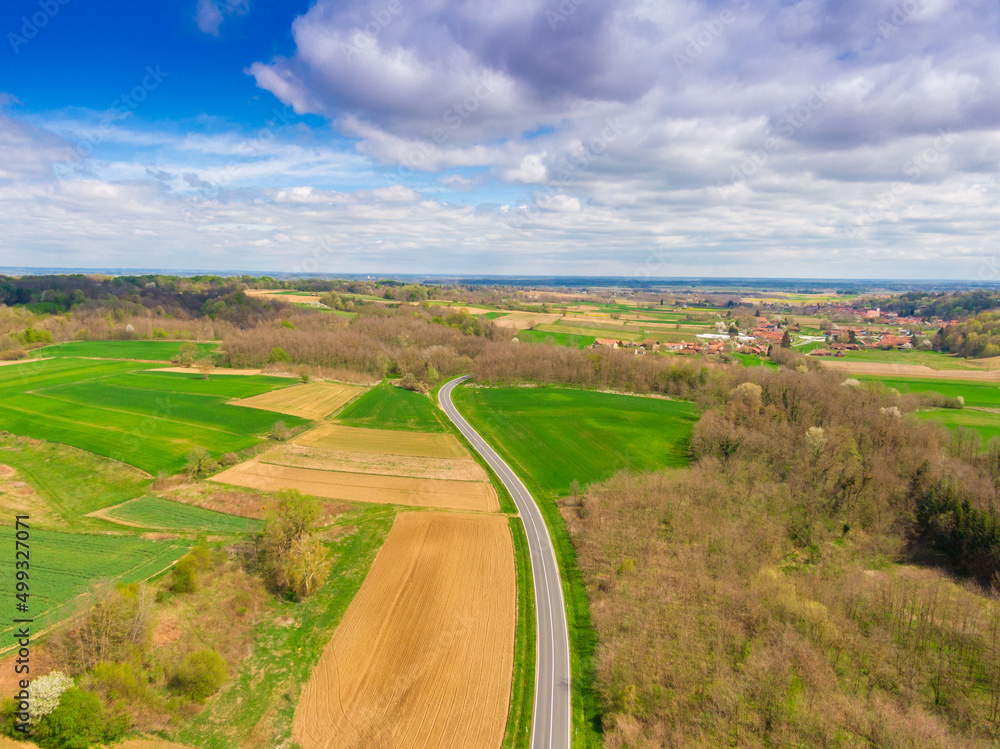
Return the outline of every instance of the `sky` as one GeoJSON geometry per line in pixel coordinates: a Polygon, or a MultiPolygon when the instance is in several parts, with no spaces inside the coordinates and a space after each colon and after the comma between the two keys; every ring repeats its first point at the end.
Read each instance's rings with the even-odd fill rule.
{"type": "Polygon", "coordinates": [[[0,15],[0,266],[238,270],[290,273],[408,273],[490,275],[572,275],[942,279],[1000,282],[1000,5],[994,0],[510,0],[498,3],[441,0],[5,0],[0,15]]]}

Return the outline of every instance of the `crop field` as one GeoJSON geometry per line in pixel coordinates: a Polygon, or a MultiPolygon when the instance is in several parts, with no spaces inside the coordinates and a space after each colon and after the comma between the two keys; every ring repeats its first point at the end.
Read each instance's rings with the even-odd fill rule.
{"type": "Polygon", "coordinates": [[[356,473],[463,481],[489,481],[486,472],[471,456],[459,459],[448,459],[376,454],[347,451],[327,450],[291,444],[268,452],[259,459],[264,462],[290,466],[356,473]]]}
{"type": "MultiPolygon", "coordinates": [[[[0,427],[16,434],[65,444],[128,463],[152,474],[162,470],[176,472],[184,466],[187,453],[200,446],[217,456],[225,452],[238,451],[258,443],[274,422],[274,416],[225,404],[226,396],[189,392],[201,381],[208,392],[253,386],[272,387],[274,378],[264,378],[264,382],[236,385],[227,380],[189,380],[184,375],[142,374],[148,366],[134,362],[73,359],[56,359],[0,369],[0,427]],[[175,381],[185,392],[166,390],[175,381]],[[129,384],[136,381],[155,387],[136,387],[129,384]],[[116,377],[127,377],[124,383],[116,377]]],[[[292,427],[306,422],[295,417],[285,417],[292,427]]]]}
{"type": "Polygon", "coordinates": [[[700,413],[696,405],[686,402],[558,388],[471,388],[467,386],[455,390],[455,403],[491,444],[498,445],[511,460],[515,472],[534,481],[548,495],[566,494],[574,480],[582,486],[609,477],[621,469],[650,470],[687,464],[690,433],[700,413]]]}
{"type": "Polygon", "coordinates": [[[957,356],[935,351],[916,351],[894,350],[867,349],[859,351],[846,351],[844,357],[835,363],[863,362],[885,364],[905,364],[921,366],[936,370],[964,370],[975,371],[985,369],[982,365],[977,364],[975,360],[966,360],[957,356]]]}
{"type": "Polygon", "coordinates": [[[573,348],[585,348],[593,345],[596,339],[594,335],[579,335],[570,333],[550,332],[543,330],[521,330],[516,337],[522,342],[558,345],[573,348]]]}
{"type": "MultiPolygon", "coordinates": [[[[88,357],[118,359],[127,359],[169,362],[179,354],[182,341],[78,341],[55,344],[41,349],[36,354],[46,357],[88,357]]],[[[217,348],[218,343],[196,343],[199,356],[207,356],[217,348]]]]}
{"type": "Polygon", "coordinates": [[[510,698],[517,600],[512,540],[506,518],[435,513],[401,513],[397,519],[367,578],[338,626],[303,691],[294,717],[292,737],[303,749],[331,749],[335,747],[460,747],[464,749],[497,749],[503,739],[510,698]]]}
{"type": "Polygon", "coordinates": [[[1000,371],[980,369],[934,368],[923,364],[894,361],[853,361],[848,358],[820,359],[821,363],[827,367],[851,375],[864,375],[875,377],[957,380],[976,382],[989,382],[1000,383],[1000,371]]]}
{"type": "Polygon", "coordinates": [[[495,324],[500,327],[511,328],[518,330],[529,328],[538,325],[553,323],[563,317],[559,314],[523,312],[512,312],[494,320],[495,324]]]}
{"type": "Polygon", "coordinates": [[[231,405],[236,405],[286,414],[307,419],[322,419],[334,413],[351,400],[365,391],[364,387],[328,382],[317,382],[308,384],[302,384],[236,401],[231,405]]]}
{"type": "Polygon", "coordinates": [[[258,375],[251,376],[237,375],[211,375],[209,379],[205,379],[199,374],[190,370],[174,373],[170,373],[157,370],[146,370],[141,372],[124,374],[105,378],[101,382],[111,385],[175,393],[191,393],[231,398],[247,398],[291,386],[297,381],[289,378],[258,375]]]}
{"type": "MultiPolygon", "coordinates": [[[[38,632],[61,617],[71,612],[76,597],[89,590],[95,581],[133,582],[144,579],[165,569],[186,552],[188,547],[172,542],[147,540],[129,536],[73,534],[30,528],[31,593],[29,613],[35,621],[33,632],[38,632]]],[[[5,598],[6,615],[0,627],[0,632],[6,633],[14,629],[11,620],[17,616],[14,607],[16,602],[12,593],[5,598]]],[[[14,557],[12,541],[9,553],[0,556],[0,574],[6,580],[14,580],[14,557]]],[[[4,532],[12,534],[14,529],[7,527],[4,532]]]]}
{"type": "Polygon", "coordinates": [[[984,443],[994,437],[1000,437],[1000,414],[966,408],[964,409],[929,409],[918,411],[917,415],[921,418],[933,420],[955,429],[963,427],[977,431],[981,436],[984,443]]]}
{"type": "Polygon", "coordinates": [[[383,383],[374,387],[349,404],[337,417],[337,422],[352,426],[379,429],[397,429],[427,432],[444,432],[446,429],[439,411],[428,396],[388,384],[383,383]]]}
{"type": "Polygon", "coordinates": [[[499,501],[496,491],[490,483],[483,482],[442,480],[343,472],[280,465],[253,460],[233,467],[212,477],[210,481],[266,491],[277,491],[290,488],[319,497],[356,502],[394,504],[403,506],[492,512],[499,511],[499,501]]]}
{"type": "Polygon", "coordinates": [[[864,377],[864,379],[878,381],[888,387],[894,388],[903,393],[936,392],[949,397],[963,397],[966,407],[991,408],[1000,408],[1000,387],[994,384],[971,382],[964,382],[960,380],[871,377],[864,377]]]}
{"type": "Polygon", "coordinates": [[[323,424],[296,437],[293,443],[329,449],[381,454],[452,459],[465,457],[469,454],[454,435],[446,433],[430,433],[365,429],[335,424],[323,424]]]}
{"type": "Polygon", "coordinates": [[[259,521],[213,511],[152,496],[145,496],[100,511],[100,516],[143,528],[182,531],[197,531],[221,534],[247,533],[258,531],[262,525],[259,521]]]}

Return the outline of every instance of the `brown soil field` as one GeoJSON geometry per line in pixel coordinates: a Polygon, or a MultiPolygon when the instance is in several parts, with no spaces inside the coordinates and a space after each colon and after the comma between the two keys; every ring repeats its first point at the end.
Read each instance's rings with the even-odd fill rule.
{"type": "Polygon", "coordinates": [[[491,512],[499,511],[499,501],[494,487],[487,482],[455,481],[352,473],[277,465],[252,460],[212,476],[211,481],[250,488],[271,491],[294,489],[319,497],[358,502],[396,504],[404,506],[491,512]]]}
{"type": "Polygon", "coordinates": [[[293,442],[297,444],[328,449],[367,453],[451,459],[468,457],[468,453],[460,442],[451,434],[411,432],[357,428],[334,424],[323,424],[296,437],[293,442]]]}
{"type": "Polygon", "coordinates": [[[518,330],[530,328],[537,324],[549,324],[554,322],[563,316],[559,314],[545,313],[513,312],[493,320],[498,327],[510,328],[518,330]]]}
{"type": "Polygon", "coordinates": [[[346,749],[374,747],[456,749],[498,749],[504,735],[511,685],[517,595],[512,543],[506,518],[439,513],[401,513],[396,521],[370,572],[331,639],[303,691],[294,716],[292,738],[304,749],[346,749]]]}
{"type": "Polygon", "coordinates": [[[260,462],[315,469],[419,478],[465,481],[489,481],[488,476],[482,467],[472,458],[450,459],[389,455],[380,455],[342,450],[332,450],[289,444],[260,456],[260,462]]]}
{"type": "Polygon", "coordinates": [[[275,291],[267,290],[248,290],[244,292],[251,296],[255,296],[283,301],[291,304],[300,303],[311,304],[317,306],[325,306],[320,303],[319,299],[320,295],[312,295],[305,292],[298,294],[282,294],[275,291]]]}
{"type": "Polygon", "coordinates": [[[846,373],[879,376],[901,376],[950,380],[962,380],[980,382],[1000,382],[1000,371],[960,369],[937,370],[923,365],[835,360],[820,360],[824,366],[846,373]]]}
{"type": "MultiPolygon", "coordinates": [[[[165,491],[156,491],[157,495],[182,503],[232,515],[255,519],[265,519],[268,507],[272,501],[268,496],[255,493],[230,490],[210,484],[199,484],[192,486],[185,486],[165,491]]],[[[330,524],[349,507],[342,502],[320,502],[321,515],[317,523],[321,526],[330,524]]]]}
{"type": "MultiPolygon", "coordinates": [[[[261,374],[263,370],[257,369],[232,369],[212,367],[209,372],[210,375],[216,374],[221,375],[237,375],[248,376],[261,374]]],[[[146,370],[152,372],[185,373],[189,374],[202,373],[197,367],[166,367],[146,370]]]]}
{"type": "Polygon", "coordinates": [[[229,401],[230,405],[237,405],[288,414],[310,419],[322,419],[337,411],[348,402],[365,391],[364,387],[328,382],[317,382],[313,383],[297,385],[248,398],[229,401]]]}

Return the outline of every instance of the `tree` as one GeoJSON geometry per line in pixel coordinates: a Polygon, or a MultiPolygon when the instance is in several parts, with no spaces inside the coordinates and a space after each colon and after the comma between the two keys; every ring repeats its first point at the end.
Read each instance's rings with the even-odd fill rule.
{"type": "Polygon", "coordinates": [[[214,471],[218,468],[218,464],[214,460],[209,452],[204,447],[197,447],[187,454],[186,459],[185,472],[192,477],[197,477],[214,471]]]}
{"type": "Polygon", "coordinates": [[[782,336],[781,346],[784,348],[790,348],[792,344],[792,341],[790,333],[787,329],[782,336]]]}
{"type": "Polygon", "coordinates": [[[102,661],[122,661],[141,656],[149,646],[155,621],[154,604],[155,596],[148,586],[135,584],[116,588],[109,592],[101,593],[91,609],[84,614],[78,624],[63,633],[53,645],[59,660],[70,673],[77,674],[89,670],[102,661]]]}
{"type": "Polygon", "coordinates": [[[185,342],[180,345],[178,354],[176,360],[180,365],[188,367],[192,366],[198,354],[198,348],[196,344],[189,342],[185,342]]]}
{"type": "Polygon", "coordinates": [[[324,584],[329,573],[331,565],[327,548],[320,540],[304,535],[299,537],[293,542],[285,564],[285,575],[288,581],[288,586],[300,600],[310,596],[324,584]]]}
{"type": "Polygon", "coordinates": [[[289,362],[289,355],[280,347],[273,347],[268,358],[267,363],[289,362]]]}
{"type": "Polygon", "coordinates": [[[123,735],[127,727],[127,718],[109,714],[95,694],[74,687],[63,693],[55,710],[42,718],[32,731],[32,738],[39,746],[55,749],[85,749],[100,744],[116,742],[123,735]]]}
{"type": "Polygon", "coordinates": [[[320,513],[319,504],[314,497],[304,495],[296,490],[288,490],[278,494],[277,503],[269,512],[265,520],[265,526],[258,540],[259,551],[266,581],[273,590],[281,592],[291,591],[301,598],[314,592],[325,579],[325,546],[322,551],[311,545],[310,533],[320,513]]]}
{"type": "Polygon", "coordinates": [[[208,380],[213,367],[213,363],[210,357],[202,357],[196,361],[196,366],[203,379],[208,380]]]}
{"type": "Polygon", "coordinates": [[[175,689],[183,695],[195,702],[202,702],[217,691],[228,680],[228,668],[224,659],[216,651],[209,649],[189,653],[179,667],[173,679],[175,689]]]}

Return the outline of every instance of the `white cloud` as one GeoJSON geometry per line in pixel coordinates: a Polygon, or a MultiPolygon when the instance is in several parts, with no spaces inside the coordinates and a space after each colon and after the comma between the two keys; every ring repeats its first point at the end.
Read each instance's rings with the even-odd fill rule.
{"type": "Polygon", "coordinates": [[[223,21],[223,17],[221,12],[213,0],[199,0],[196,12],[195,20],[200,31],[216,36],[219,36],[219,29],[223,21]]]}

